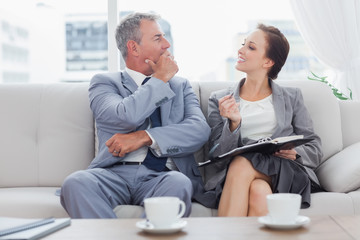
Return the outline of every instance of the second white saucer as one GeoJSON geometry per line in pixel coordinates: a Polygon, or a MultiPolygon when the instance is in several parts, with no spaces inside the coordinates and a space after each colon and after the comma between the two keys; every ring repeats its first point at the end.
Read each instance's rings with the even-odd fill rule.
{"type": "Polygon", "coordinates": [[[305,225],[309,223],[310,222],[310,218],[306,216],[298,216],[295,221],[294,223],[283,224],[275,223],[272,220],[270,216],[264,216],[258,218],[259,223],[263,224],[268,227],[270,228],[277,229],[294,229],[305,225]]]}
{"type": "Polygon", "coordinates": [[[175,223],[173,223],[170,227],[164,228],[157,228],[155,227],[151,224],[147,223],[147,221],[145,220],[140,221],[136,223],[136,227],[140,228],[141,229],[146,232],[150,233],[163,234],[168,234],[177,232],[183,229],[187,224],[188,223],[184,220],[181,219],[175,223]]]}

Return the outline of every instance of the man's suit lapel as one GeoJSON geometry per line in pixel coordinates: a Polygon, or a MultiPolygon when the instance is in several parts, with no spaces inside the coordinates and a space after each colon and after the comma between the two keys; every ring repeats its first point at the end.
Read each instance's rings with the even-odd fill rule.
{"type": "Polygon", "coordinates": [[[130,91],[130,94],[129,95],[133,93],[137,90],[138,87],[134,80],[132,79],[126,71],[123,71],[122,74],[122,79],[121,79],[123,87],[130,91]]]}
{"type": "MultiPolygon", "coordinates": [[[[138,87],[136,83],[129,75],[126,71],[123,71],[121,77],[122,84],[123,86],[128,92],[127,96],[131,95],[132,94],[136,91],[138,87]]],[[[149,123],[149,118],[148,118],[144,120],[144,121],[141,125],[136,128],[136,130],[144,130],[148,127],[149,123]]],[[[123,97],[125,97],[124,95],[123,97]]]]}
{"type": "MultiPolygon", "coordinates": [[[[162,125],[166,126],[167,125],[168,125],[171,109],[173,99],[170,100],[164,103],[160,106],[161,116],[162,125]]],[[[133,93],[137,90],[138,87],[134,80],[132,79],[126,71],[125,71],[123,72],[122,73],[122,81],[123,87],[127,89],[130,93],[129,95],[133,93]]]]}

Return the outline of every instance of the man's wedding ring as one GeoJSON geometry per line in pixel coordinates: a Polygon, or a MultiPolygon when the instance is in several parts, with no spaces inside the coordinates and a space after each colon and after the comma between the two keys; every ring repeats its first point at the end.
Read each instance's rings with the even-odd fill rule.
{"type": "Polygon", "coordinates": [[[120,153],[115,150],[113,152],[113,153],[117,154],[120,153]]]}

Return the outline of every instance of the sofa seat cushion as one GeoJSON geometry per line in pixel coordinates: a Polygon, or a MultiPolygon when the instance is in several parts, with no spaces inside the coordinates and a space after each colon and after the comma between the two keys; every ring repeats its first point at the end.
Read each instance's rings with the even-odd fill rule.
{"type": "Polygon", "coordinates": [[[334,155],[328,159],[321,165],[319,167],[316,172],[318,177],[321,184],[327,191],[336,192],[344,192],[346,193],[360,188],[360,163],[359,159],[360,153],[360,142],[358,142],[349,146],[342,151],[334,155]]]}
{"type": "Polygon", "coordinates": [[[26,187],[22,188],[0,188],[0,212],[2,217],[13,217],[30,218],[34,218],[57,217],[55,218],[69,217],[65,210],[61,207],[59,196],[55,196],[55,192],[58,187],[26,187]]]}
{"type": "Polygon", "coordinates": [[[359,203],[356,203],[351,195],[342,193],[326,192],[320,192],[316,193],[311,193],[311,204],[309,208],[300,210],[300,214],[306,216],[327,215],[355,215],[355,211],[354,206],[359,203]]]}
{"type": "Polygon", "coordinates": [[[144,212],[144,208],[142,206],[132,205],[119,205],[113,209],[113,210],[118,218],[140,218],[142,217],[144,212]]]}
{"type": "MultiPolygon", "coordinates": [[[[120,205],[116,207],[115,206],[114,211],[115,213],[118,218],[139,218],[143,217],[144,213],[144,209],[142,206],[128,205],[120,205]]],[[[192,205],[192,211],[190,215],[190,217],[208,217],[217,216],[217,210],[215,209],[209,209],[198,203],[193,202],[192,205]]]]}
{"type": "Polygon", "coordinates": [[[351,192],[347,194],[350,196],[351,196],[354,208],[355,214],[356,215],[360,215],[360,189],[351,192]]]}

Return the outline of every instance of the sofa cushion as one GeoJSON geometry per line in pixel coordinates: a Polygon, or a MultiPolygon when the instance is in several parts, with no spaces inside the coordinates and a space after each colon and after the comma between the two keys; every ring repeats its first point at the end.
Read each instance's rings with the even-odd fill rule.
{"type": "Polygon", "coordinates": [[[352,204],[354,208],[355,215],[360,215],[360,189],[356,189],[358,190],[348,193],[347,195],[351,197],[352,199],[352,203],[354,204],[352,204]]]}
{"type": "Polygon", "coordinates": [[[359,159],[360,153],[360,141],[344,149],[340,152],[331,157],[318,168],[316,172],[318,177],[321,184],[327,191],[338,192],[349,192],[360,188],[360,163],[359,159]]]}
{"type": "Polygon", "coordinates": [[[1,148],[0,155],[0,187],[60,186],[65,177],[76,170],[87,168],[94,155],[94,127],[92,113],[89,106],[88,95],[88,83],[60,83],[56,84],[2,84],[0,90],[0,108],[1,112],[0,125],[0,144],[1,148]]]}
{"type": "Polygon", "coordinates": [[[53,187],[23,187],[21,188],[0,188],[0,215],[6,217],[36,218],[53,217],[60,218],[65,217],[69,217],[65,210],[61,207],[59,196],[54,195],[57,188],[53,187]]]}
{"type": "Polygon", "coordinates": [[[144,213],[144,209],[142,206],[132,205],[118,205],[118,206],[113,209],[113,210],[118,218],[140,218],[142,217],[144,213]]]}
{"type": "Polygon", "coordinates": [[[300,214],[306,216],[327,215],[355,215],[354,203],[353,198],[348,194],[341,193],[325,192],[320,192],[316,193],[311,193],[311,205],[309,208],[300,210],[300,214]]]}
{"type": "MultiPolygon", "coordinates": [[[[144,209],[142,206],[128,205],[120,205],[116,207],[115,206],[114,211],[115,213],[118,218],[139,218],[143,217],[144,213],[144,209]]],[[[217,209],[211,209],[204,206],[198,203],[194,202],[192,204],[192,210],[190,216],[191,217],[208,217],[217,216],[217,209]]]]}
{"type": "Polygon", "coordinates": [[[326,84],[319,82],[308,80],[290,80],[288,81],[278,81],[278,83],[283,86],[296,87],[301,89],[305,104],[312,118],[315,132],[321,138],[322,144],[323,154],[322,162],[342,150],[343,147],[342,136],[341,119],[339,102],[330,89],[326,84]]]}

